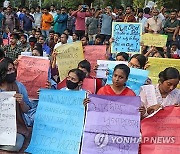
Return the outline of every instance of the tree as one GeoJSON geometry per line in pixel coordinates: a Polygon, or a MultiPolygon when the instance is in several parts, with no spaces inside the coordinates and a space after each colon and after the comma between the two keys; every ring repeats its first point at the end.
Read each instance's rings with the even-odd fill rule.
{"type": "Polygon", "coordinates": [[[25,6],[26,2],[26,0],[21,0],[21,5],[24,6],[25,6]]]}

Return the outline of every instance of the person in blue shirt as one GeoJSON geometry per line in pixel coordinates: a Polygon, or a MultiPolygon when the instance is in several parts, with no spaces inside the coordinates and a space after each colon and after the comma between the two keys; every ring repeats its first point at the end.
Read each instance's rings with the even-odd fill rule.
{"type": "Polygon", "coordinates": [[[39,38],[38,42],[42,45],[43,52],[45,52],[48,57],[51,53],[51,49],[46,43],[46,39],[42,34],[39,38]]]}
{"type": "Polygon", "coordinates": [[[66,28],[67,30],[67,26],[68,14],[66,12],[66,8],[64,7],[61,8],[61,13],[57,15],[54,22],[56,25],[56,29],[54,29],[56,33],[57,32],[61,34],[63,33],[66,28]]]}
{"type": "Polygon", "coordinates": [[[27,122],[25,119],[25,115],[31,108],[31,102],[29,101],[27,91],[24,85],[16,80],[16,70],[13,63],[13,60],[9,58],[2,58],[0,61],[0,92],[7,91],[16,91],[16,93],[14,96],[16,100],[16,119],[17,129],[16,142],[15,146],[3,145],[0,146],[1,151],[2,150],[18,152],[22,147],[25,139],[28,135],[27,122]]]}

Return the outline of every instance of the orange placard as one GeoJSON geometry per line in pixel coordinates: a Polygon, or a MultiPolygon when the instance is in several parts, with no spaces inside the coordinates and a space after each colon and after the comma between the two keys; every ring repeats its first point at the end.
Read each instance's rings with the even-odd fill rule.
{"type": "Polygon", "coordinates": [[[170,107],[165,107],[164,109],[159,111],[158,113],[151,117],[146,119],[142,120],[141,125],[142,139],[141,150],[141,154],[180,154],[180,134],[179,136],[180,128],[180,109],[179,107],[169,106],[170,107]]]}
{"type": "Polygon", "coordinates": [[[48,78],[48,72],[50,64],[49,60],[47,59],[35,57],[27,56],[19,56],[18,63],[17,76],[17,80],[24,84],[27,90],[28,94],[29,97],[33,99],[37,99],[38,98],[37,91],[40,88],[45,88],[48,78]]]}
{"type": "Polygon", "coordinates": [[[106,46],[104,45],[88,45],[90,46],[85,46],[85,53],[84,51],[85,59],[86,59],[90,62],[91,66],[91,75],[95,76],[95,74],[94,70],[93,70],[96,64],[97,64],[97,60],[106,60],[106,55],[105,57],[106,53],[106,46]]]}

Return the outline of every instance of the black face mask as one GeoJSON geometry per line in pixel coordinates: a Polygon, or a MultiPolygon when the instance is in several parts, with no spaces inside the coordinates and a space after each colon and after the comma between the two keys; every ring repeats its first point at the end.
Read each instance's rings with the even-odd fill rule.
{"type": "Polygon", "coordinates": [[[77,82],[75,83],[70,80],[67,80],[66,83],[67,88],[72,90],[76,88],[77,88],[79,82],[77,82]]]}
{"type": "Polygon", "coordinates": [[[16,73],[14,72],[15,73],[8,74],[6,75],[5,80],[7,83],[13,83],[16,79],[16,73]]]}

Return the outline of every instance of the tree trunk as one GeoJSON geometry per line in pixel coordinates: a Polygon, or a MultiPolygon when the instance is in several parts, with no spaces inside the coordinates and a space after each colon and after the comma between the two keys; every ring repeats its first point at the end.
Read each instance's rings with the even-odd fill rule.
{"type": "Polygon", "coordinates": [[[25,6],[26,2],[26,0],[21,0],[21,5],[24,6],[25,6]]]}

